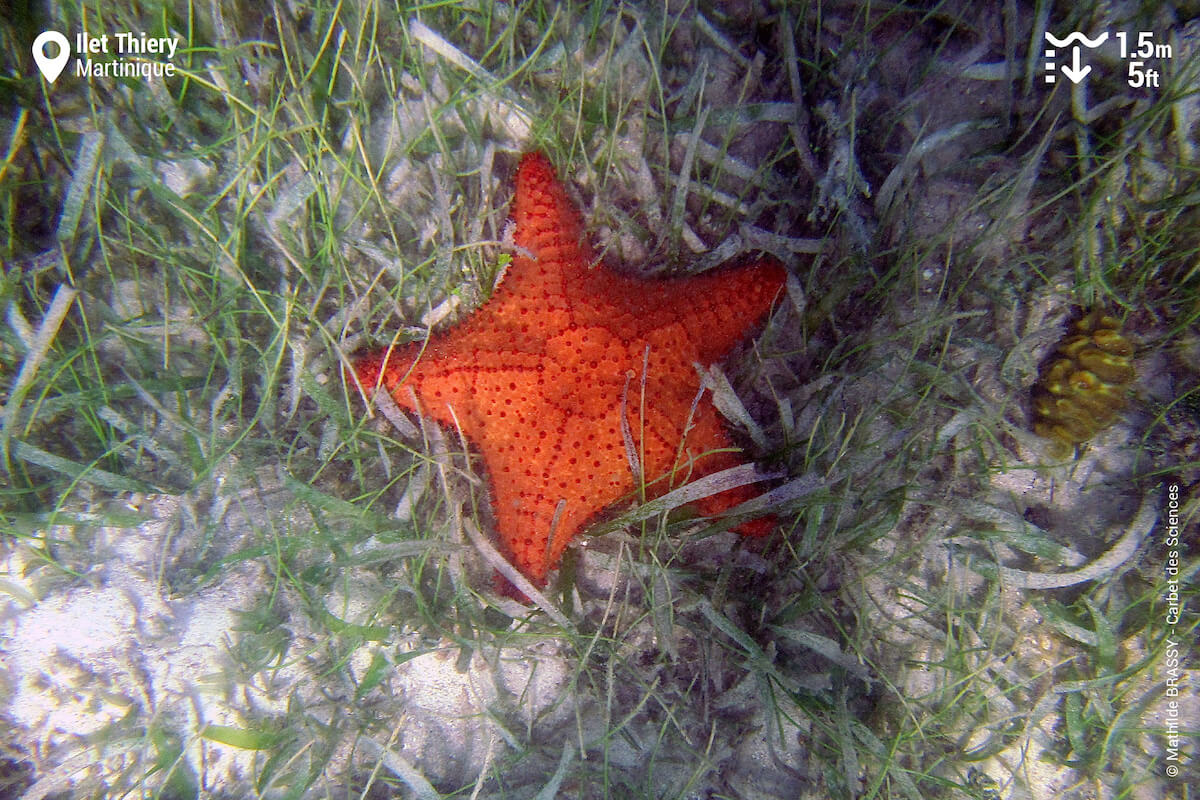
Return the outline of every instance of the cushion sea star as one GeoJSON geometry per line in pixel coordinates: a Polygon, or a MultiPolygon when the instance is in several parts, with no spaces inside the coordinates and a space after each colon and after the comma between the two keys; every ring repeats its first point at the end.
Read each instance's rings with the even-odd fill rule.
{"type": "MultiPolygon", "coordinates": [[[[499,536],[507,558],[536,585],[542,585],[573,537],[595,514],[644,485],[647,497],[656,497],[681,484],[740,463],[717,412],[707,396],[700,397],[701,379],[694,365],[718,362],[768,313],[785,280],[785,269],[770,257],[694,277],[648,281],[624,276],[594,263],[578,214],[544,154],[528,153],[518,165],[513,213],[517,251],[505,277],[488,301],[465,322],[428,340],[367,355],[356,362],[356,374],[363,387],[383,386],[401,407],[418,410],[450,428],[457,426],[481,452],[489,479],[499,536]]],[[[706,498],[696,504],[705,516],[719,513],[757,494],[744,485],[706,498]]],[[[747,535],[765,534],[773,525],[768,518],[742,524],[738,530],[747,535]]]]}

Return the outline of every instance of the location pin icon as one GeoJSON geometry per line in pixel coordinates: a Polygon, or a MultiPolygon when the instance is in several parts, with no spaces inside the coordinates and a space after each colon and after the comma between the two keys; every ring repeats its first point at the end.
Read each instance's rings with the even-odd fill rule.
{"type": "Polygon", "coordinates": [[[69,41],[64,35],[56,31],[48,30],[40,34],[34,41],[32,51],[37,67],[48,82],[52,84],[62,72],[70,57],[69,41]],[[58,45],[58,54],[52,57],[46,55],[46,46],[49,42],[58,45]]]}

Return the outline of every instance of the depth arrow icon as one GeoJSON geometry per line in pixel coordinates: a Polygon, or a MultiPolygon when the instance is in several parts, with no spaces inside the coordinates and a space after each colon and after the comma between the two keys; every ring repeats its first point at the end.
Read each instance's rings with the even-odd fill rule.
{"type": "Polygon", "coordinates": [[[1080,47],[1076,46],[1072,48],[1072,66],[1064,66],[1060,69],[1066,77],[1074,83],[1078,83],[1091,72],[1091,65],[1083,65],[1081,68],[1080,59],[1080,47]]]}

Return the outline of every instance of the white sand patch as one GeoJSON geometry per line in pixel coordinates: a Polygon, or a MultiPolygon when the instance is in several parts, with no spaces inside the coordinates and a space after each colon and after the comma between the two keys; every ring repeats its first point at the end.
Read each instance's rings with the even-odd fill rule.
{"type": "MultiPolygon", "coordinates": [[[[156,518],[139,530],[99,529],[95,547],[106,559],[87,574],[87,585],[77,584],[28,604],[9,598],[0,613],[3,619],[1,655],[11,690],[4,713],[20,733],[19,738],[32,755],[38,773],[75,783],[107,779],[98,750],[90,761],[77,756],[93,752],[81,739],[125,718],[168,717],[180,721],[184,733],[197,733],[205,723],[239,725],[239,704],[230,704],[226,689],[206,678],[229,672],[226,653],[236,621],[235,610],[246,607],[263,588],[262,569],[251,565],[231,569],[220,583],[183,598],[170,598],[156,578],[159,555],[178,504],[174,498],[161,497],[150,500],[156,518]]],[[[224,782],[220,776],[245,774],[252,752],[217,747],[194,736],[184,751],[194,773],[224,782]]],[[[27,576],[31,553],[18,547],[6,554],[0,576],[36,597],[37,587],[27,576]]]]}
{"type": "MultiPolygon", "coordinates": [[[[246,793],[272,751],[237,747],[214,740],[211,725],[252,732],[295,717],[297,707],[305,710],[301,719],[318,727],[341,724],[325,764],[330,775],[344,774],[355,751],[369,760],[359,771],[370,771],[376,759],[360,737],[392,742],[388,747],[428,780],[441,785],[475,781],[510,742],[523,741],[535,726],[560,725],[574,713],[574,704],[560,701],[572,663],[552,641],[530,650],[480,649],[466,657],[452,639],[432,640],[391,625],[386,588],[372,572],[354,570],[322,599],[325,612],[344,623],[386,631],[385,641],[366,641],[345,656],[344,666],[331,672],[329,657],[338,637],[292,602],[286,616],[286,657],[248,674],[237,653],[245,623],[237,612],[259,608],[278,586],[260,558],[225,567],[216,582],[183,596],[172,596],[161,578],[166,553],[197,534],[196,516],[180,498],[158,496],[145,501],[152,519],[137,529],[101,528],[90,531],[89,552],[97,561],[82,579],[39,586],[46,569],[28,547],[18,544],[2,555],[0,581],[9,590],[0,609],[0,663],[6,691],[0,713],[11,728],[12,744],[30,755],[35,781],[26,794],[33,799],[60,792],[86,793],[150,772],[160,753],[146,731],[166,731],[182,750],[179,768],[189,773],[204,792],[246,793]],[[369,697],[349,699],[380,654],[389,662],[387,675],[369,697]],[[386,728],[366,727],[338,720],[352,707],[370,708],[386,728]]],[[[242,543],[275,525],[297,527],[311,522],[305,513],[287,513],[281,506],[286,492],[258,489],[237,493],[236,502],[213,502],[224,543],[242,543]]]]}

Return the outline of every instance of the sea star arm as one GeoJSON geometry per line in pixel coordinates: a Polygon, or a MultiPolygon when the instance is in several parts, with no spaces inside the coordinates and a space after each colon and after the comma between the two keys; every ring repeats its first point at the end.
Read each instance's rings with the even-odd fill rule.
{"type": "Polygon", "coordinates": [[[645,336],[670,324],[679,325],[680,338],[693,345],[696,360],[706,366],[722,359],[765,317],[781,291],[787,276],[783,268],[774,258],[765,257],[743,265],[693,277],[661,281],[653,294],[643,291],[633,296],[635,304],[633,314],[646,329],[645,336]]]}
{"type": "Polygon", "coordinates": [[[568,310],[568,297],[574,289],[578,289],[594,257],[584,237],[582,221],[546,157],[541,152],[525,154],[518,167],[512,214],[515,229],[514,240],[517,251],[506,275],[493,297],[503,303],[509,298],[534,299],[545,304],[543,308],[553,311],[568,310]]]}
{"type": "Polygon", "coordinates": [[[481,449],[493,492],[493,506],[502,543],[514,565],[536,584],[543,583],[549,569],[560,561],[563,552],[582,526],[602,510],[634,491],[633,473],[620,440],[613,413],[597,419],[580,411],[564,413],[551,402],[543,404],[531,403],[516,416],[522,425],[505,433],[493,428],[482,436],[481,449]]]}

